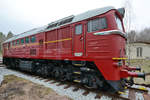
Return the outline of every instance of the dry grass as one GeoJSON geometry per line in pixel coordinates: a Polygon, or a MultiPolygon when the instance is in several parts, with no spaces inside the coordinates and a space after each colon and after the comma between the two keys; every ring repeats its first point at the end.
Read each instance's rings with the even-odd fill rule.
{"type": "MultiPolygon", "coordinates": [[[[141,59],[139,60],[130,60],[130,65],[133,66],[137,66],[141,67],[142,71],[140,72],[150,73],[150,60],[146,59],[141,59]]],[[[134,79],[136,83],[143,83],[150,84],[150,76],[146,76],[145,82],[143,79],[137,78],[134,79]]]]}
{"type": "Polygon", "coordinates": [[[11,83],[18,81],[27,81],[25,79],[17,77],[18,76],[11,75],[8,75],[4,76],[4,81],[3,82],[4,84],[11,83]]]}
{"type": "Polygon", "coordinates": [[[44,87],[44,86],[33,83],[32,82],[16,76],[12,75],[8,75],[4,77],[4,81],[2,82],[2,86],[0,88],[0,100],[73,100],[65,96],[58,95],[56,92],[49,88],[44,87]]]}

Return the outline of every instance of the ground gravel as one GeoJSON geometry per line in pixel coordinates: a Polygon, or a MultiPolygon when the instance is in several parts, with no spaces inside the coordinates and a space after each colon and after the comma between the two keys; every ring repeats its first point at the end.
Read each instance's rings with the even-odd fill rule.
{"type": "Polygon", "coordinates": [[[43,85],[46,87],[48,87],[52,89],[58,93],[60,95],[65,95],[73,99],[74,100],[111,100],[110,98],[106,96],[105,96],[100,99],[95,99],[96,94],[94,93],[90,93],[86,96],[84,96],[81,94],[85,91],[81,89],[75,92],[71,91],[75,88],[73,86],[67,89],[64,89],[64,88],[66,85],[57,86],[58,83],[53,83],[52,85],[53,80],[52,80],[48,82],[44,82],[44,80],[41,80],[37,79],[34,77],[23,74],[20,72],[15,71],[13,70],[7,69],[2,67],[1,69],[0,67],[0,76],[8,75],[12,74],[17,76],[31,81],[38,84],[43,85]],[[107,99],[105,98],[109,98],[110,99],[107,99]],[[105,99],[102,99],[103,98],[105,99]]]}
{"type": "Polygon", "coordinates": [[[3,75],[0,75],[0,87],[1,85],[1,84],[3,80],[3,75]]]}
{"type": "MultiPolygon", "coordinates": [[[[0,80],[2,80],[4,75],[8,75],[12,74],[17,76],[31,81],[38,84],[43,85],[46,87],[48,87],[52,89],[58,93],[60,95],[65,95],[73,99],[74,100],[112,100],[112,98],[107,96],[103,96],[99,99],[95,99],[96,94],[94,93],[90,93],[86,96],[84,96],[81,94],[85,91],[81,89],[75,92],[71,91],[76,87],[71,86],[70,88],[66,89],[63,88],[67,85],[64,85],[58,86],[56,85],[60,83],[53,83],[52,85],[53,80],[47,82],[43,82],[46,80],[40,80],[34,77],[23,74],[23,73],[8,69],[7,69],[3,67],[1,67],[0,70],[0,80]]],[[[141,93],[136,93],[137,97],[136,95],[136,100],[143,100],[143,97],[141,93]]],[[[128,97],[128,95],[129,91],[127,90],[125,94],[121,95],[124,97],[128,97]]],[[[139,87],[136,85],[132,86],[135,87],[139,87]]]]}

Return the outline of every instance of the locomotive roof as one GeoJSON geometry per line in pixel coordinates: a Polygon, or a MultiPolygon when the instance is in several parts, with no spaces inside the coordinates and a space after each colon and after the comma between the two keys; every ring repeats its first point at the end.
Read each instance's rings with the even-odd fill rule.
{"type": "Polygon", "coordinates": [[[81,21],[89,18],[92,17],[105,13],[113,9],[115,9],[114,7],[110,6],[108,7],[100,8],[92,10],[90,10],[88,11],[75,16],[73,15],[72,15],[68,17],[66,17],[62,19],[52,22],[49,24],[42,27],[32,29],[23,33],[16,35],[9,39],[4,42],[4,43],[8,42],[21,38],[32,35],[42,32],[43,32],[51,30],[58,28],[63,25],[71,24],[72,23],[81,21]]]}
{"type": "Polygon", "coordinates": [[[16,35],[9,39],[4,42],[4,43],[8,42],[21,38],[32,35],[36,34],[44,30],[46,30],[44,29],[48,26],[42,26],[44,27],[35,28],[30,30],[17,35],[16,35]]]}
{"type": "Polygon", "coordinates": [[[87,19],[91,17],[93,17],[107,12],[110,10],[115,9],[114,7],[110,6],[108,7],[100,8],[92,10],[90,10],[81,14],[75,16],[75,19],[74,17],[73,22],[76,22],[87,19]]]}

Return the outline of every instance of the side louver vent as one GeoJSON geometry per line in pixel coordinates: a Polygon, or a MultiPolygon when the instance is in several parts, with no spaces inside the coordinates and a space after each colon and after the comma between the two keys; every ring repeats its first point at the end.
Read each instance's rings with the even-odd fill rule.
{"type": "Polygon", "coordinates": [[[36,55],[36,49],[30,49],[30,55],[36,55]]]}

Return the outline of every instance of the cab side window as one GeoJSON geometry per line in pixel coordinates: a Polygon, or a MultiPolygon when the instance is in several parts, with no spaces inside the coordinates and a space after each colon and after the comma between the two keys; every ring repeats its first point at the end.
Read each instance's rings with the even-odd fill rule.
{"type": "Polygon", "coordinates": [[[76,35],[81,34],[82,34],[82,24],[78,24],[80,25],[76,25],[75,28],[75,34],[78,34],[76,35]]]}
{"type": "Polygon", "coordinates": [[[103,18],[99,18],[93,19],[88,21],[87,30],[88,32],[92,32],[101,30],[102,29],[106,29],[107,28],[107,24],[106,19],[104,16],[103,18]]]}

